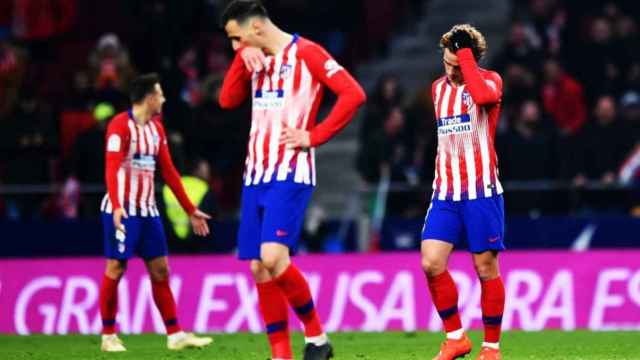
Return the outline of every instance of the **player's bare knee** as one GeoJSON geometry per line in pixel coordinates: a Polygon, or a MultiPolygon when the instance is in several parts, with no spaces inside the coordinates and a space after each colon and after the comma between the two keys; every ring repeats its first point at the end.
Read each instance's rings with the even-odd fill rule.
{"type": "Polygon", "coordinates": [[[446,265],[444,261],[428,256],[422,256],[421,262],[422,268],[426,275],[432,277],[440,274],[445,271],[446,265]]]}
{"type": "Polygon", "coordinates": [[[474,261],[475,270],[479,278],[484,281],[486,280],[490,280],[498,276],[498,269],[497,262],[489,259],[484,260],[478,260],[474,261]]]}
{"type": "Polygon", "coordinates": [[[261,257],[261,263],[264,268],[270,272],[274,272],[277,268],[280,261],[279,257],[275,255],[271,254],[266,254],[261,257]]]}
{"type": "Polygon", "coordinates": [[[119,279],[123,276],[125,272],[127,267],[127,263],[124,261],[113,260],[109,260],[108,262],[107,260],[106,272],[107,276],[108,276],[113,279],[119,279]]]}
{"type": "Polygon", "coordinates": [[[150,275],[153,281],[163,281],[169,278],[169,267],[165,265],[155,266],[150,272],[150,275]]]}

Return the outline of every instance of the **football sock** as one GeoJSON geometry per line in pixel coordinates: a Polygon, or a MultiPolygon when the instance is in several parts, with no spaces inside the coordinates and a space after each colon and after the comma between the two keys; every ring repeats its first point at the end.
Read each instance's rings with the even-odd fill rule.
{"type": "Polygon", "coordinates": [[[456,286],[449,272],[447,271],[433,277],[427,277],[428,284],[432,299],[440,317],[443,321],[445,331],[448,333],[453,333],[454,331],[462,329],[462,327],[457,305],[458,301],[458,294],[456,286]]]}
{"type": "Polygon", "coordinates": [[[308,284],[304,277],[294,264],[291,264],[282,274],[275,279],[275,281],[285,295],[288,301],[304,325],[304,334],[306,338],[310,338],[319,336],[323,334],[322,326],[314,304],[308,284]]]}
{"type": "Polygon", "coordinates": [[[447,332],[446,337],[448,339],[455,340],[459,340],[463,337],[464,333],[464,329],[462,328],[459,329],[451,332],[447,332]]]}
{"type": "Polygon", "coordinates": [[[481,304],[484,328],[484,341],[487,343],[498,343],[500,338],[501,330],[501,325],[505,301],[505,291],[503,282],[500,276],[491,280],[482,281],[481,304]]]}
{"type": "Polygon", "coordinates": [[[272,352],[272,358],[291,359],[292,355],[288,325],[288,308],[286,298],[274,280],[262,283],[257,283],[259,306],[265,325],[272,352]]]}
{"type": "Polygon", "coordinates": [[[119,281],[112,279],[105,274],[103,277],[99,295],[100,311],[102,322],[102,335],[115,334],[115,325],[117,310],[118,296],[117,289],[119,281]]]}
{"type": "Polygon", "coordinates": [[[499,343],[495,343],[483,342],[482,345],[482,347],[493,348],[491,349],[499,350],[499,343]]]}
{"type": "Polygon", "coordinates": [[[176,304],[170,287],[168,278],[161,281],[151,281],[154,301],[161,315],[166,328],[167,335],[179,332],[181,329],[177,321],[177,315],[176,304]]]}

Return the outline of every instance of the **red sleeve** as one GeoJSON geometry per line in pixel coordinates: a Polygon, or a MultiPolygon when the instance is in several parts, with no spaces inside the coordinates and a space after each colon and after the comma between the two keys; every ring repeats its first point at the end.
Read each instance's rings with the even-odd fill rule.
{"type": "Polygon", "coordinates": [[[326,142],[349,123],[358,109],[366,100],[366,96],[362,88],[354,78],[341,66],[321,47],[315,44],[310,44],[303,48],[300,55],[305,62],[311,74],[315,77],[337,95],[337,100],[328,116],[310,131],[310,142],[312,147],[320,145],[326,142]]]}
{"type": "Polygon", "coordinates": [[[495,73],[491,72],[487,74],[483,74],[479,68],[471,50],[472,49],[464,48],[457,51],[456,53],[467,88],[474,102],[479,106],[496,104],[500,101],[502,94],[502,79],[495,73]]]}
{"type": "Polygon", "coordinates": [[[122,207],[119,201],[118,190],[118,179],[117,175],[125,155],[129,148],[130,136],[126,121],[121,121],[121,117],[117,117],[112,120],[107,129],[106,137],[105,172],[105,181],[109,198],[112,204],[114,210],[122,207]]]}
{"type": "Polygon", "coordinates": [[[197,210],[187,195],[181,180],[180,176],[173,163],[168,146],[165,130],[160,122],[155,122],[156,125],[160,134],[160,147],[158,156],[162,176],[165,182],[170,188],[187,214],[191,215],[197,210]]]}
{"type": "Polygon", "coordinates": [[[219,104],[224,109],[231,109],[237,107],[246,99],[249,94],[250,87],[251,73],[246,68],[240,55],[241,49],[237,51],[233,61],[229,69],[225,75],[219,98],[219,104]]]}

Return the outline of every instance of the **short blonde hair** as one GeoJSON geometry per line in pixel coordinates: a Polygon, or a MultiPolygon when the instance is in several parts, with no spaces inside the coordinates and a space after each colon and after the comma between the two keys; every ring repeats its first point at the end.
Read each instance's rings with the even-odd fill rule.
{"type": "Polygon", "coordinates": [[[485,54],[487,50],[487,44],[484,35],[474,27],[469,24],[458,24],[454,26],[449,31],[442,35],[439,45],[442,50],[447,49],[453,52],[453,45],[450,40],[451,36],[458,31],[463,31],[467,32],[473,41],[473,45],[472,50],[474,55],[477,60],[481,59],[485,54]]]}

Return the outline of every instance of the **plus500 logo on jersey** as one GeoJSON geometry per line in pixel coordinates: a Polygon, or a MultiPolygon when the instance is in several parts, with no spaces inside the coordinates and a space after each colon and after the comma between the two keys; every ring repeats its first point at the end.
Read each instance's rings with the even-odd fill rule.
{"type": "Polygon", "coordinates": [[[284,107],[284,90],[266,91],[261,90],[257,90],[254,97],[253,102],[253,109],[259,109],[263,110],[272,109],[280,109],[284,107]]]}
{"type": "Polygon", "coordinates": [[[438,132],[439,135],[461,134],[471,132],[473,128],[469,114],[463,114],[447,117],[442,117],[437,120],[438,132]]]}
{"type": "Polygon", "coordinates": [[[146,155],[135,155],[132,160],[131,163],[131,167],[137,169],[142,170],[146,170],[151,171],[155,170],[155,160],[154,156],[146,155]]]}

